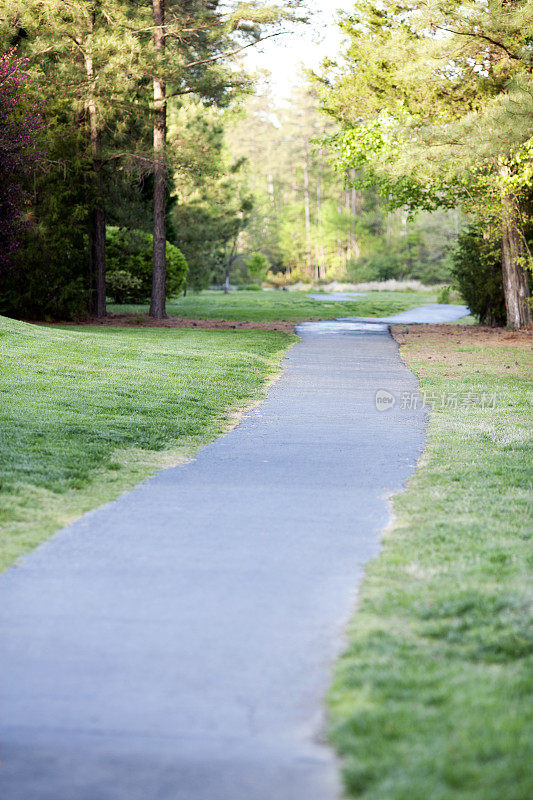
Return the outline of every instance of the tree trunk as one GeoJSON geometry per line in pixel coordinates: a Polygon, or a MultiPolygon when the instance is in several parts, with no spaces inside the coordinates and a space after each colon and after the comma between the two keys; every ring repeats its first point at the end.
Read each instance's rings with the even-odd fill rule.
{"type": "MultiPolygon", "coordinates": [[[[514,329],[524,328],[532,322],[532,316],[529,301],[530,295],[527,271],[527,250],[520,230],[519,221],[520,217],[517,199],[504,189],[502,191],[502,270],[507,320],[508,326],[514,329]]],[[[503,174],[504,178],[508,176],[508,171],[503,174]]],[[[502,173],[509,168],[503,167],[502,173]]]]}
{"type": "MultiPolygon", "coordinates": [[[[351,193],[351,212],[352,216],[351,247],[353,253],[356,259],[358,259],[360,255],[360,249],[357,238],[357,227],[358,205],[358,192],[353,184],[351,193]]],[[[351,172],[352,185],[353,183],[354,185],[357,174],[355,168],[351,172]]]]}
{"type": "MultiPolygon", "coordinates": [[[[348,220],[351,216],[352,210],[351,200],[352,202],[351,191],[348,187],[350,178],[350,171],[346,170],[346,187],[344,191],[344,206],[347,218],[347,226],[349,224],[348,220]]],[[[352,259],[352,248],[353,240],[351,227],[349,227],[346,236],[346,246],[347,260],[352,259]]]]}
{"type": "MultiPolygon", "coordinates": [[[[353,185],[351,193],[351,211],[352,217],[351,240],[351,247],[352,255],[355,259],[359,259],[360,255],[360,248],[357,237],[357,227],[358,205],[358,191],[353,185]]],[[[353,184],[355,184],[356,176],[357,174],[355,169],[351,171],[351,179],[353,184]]]]}
{"type": "Polygon", "coordinates": [[[239,238],[239,232],[237,232],[233,241],[231,251],[229,257],[227,254],[227,242],[224,247],[226,265],[225,270],[224,293],[228,294],[230,290],[230,273],[231,267],[236,259],[237,255],[237,246],[239,238]]]}
{"type": "Polygon", "coordinates": [[[291,186],[291,190],[292,202],[296,204],[297,198],[297,190],[298,188],[296,172],[296,165],[293,161],[291,168],[292,181],[291,186]]]}
{"type": "MultiPolygon", "coordinates": [[[[153,80],[154,112],[153,146],[154,150],[153,172],[154,176],[153,205],[153,257],[152,290],[149,316],[159,319],[166,318],[166,175],[165,153],[166,149],[166,87],[164,82],[156,75],[153,80]]],[[[165,20],[165,0],[153,0],[153,45],[156,58],[163,56],[165,46],[164,24],[165,20]]],[[[156,69],[162,69],[162,65],[158,62],[156,69]]]]}
{"type": "Polygon", "coordinates": [[[306,140],[305,147],[305,158],[303,164],[304,194],[305,231],[306,233],[306,254],[308,274],[311,278],[311,245],[310,241],[311,237],[311,211],[310,194],[309,190],[310,186],[309,173],[309,144],[306,140]]]}
{"type": "MultiPolygon", "coordinates": [[[[343,237],[337,237],[337,246],[340,264],[341,263],[343,266],[345,272],[347,268],[347,261],[348,259],[346,243],[343,237]]],[[[338,199],[338,203],[337,208],[339,217],[339,221],[342,225],[342,218],[344,195],[344,189],[339,194],[338,199]]]]}
{"type": "Polygon", "coordinates": [[[322,150],[319,154],[317,186],[316,187],[316,223],[318,238],[318,243],[315,249],[316,270],[315,273],[317,279],[320,280],[325,273],[324,266],[324,250],[322,224],[322,150]]]}
{"type": "Polygon", "coordinates": [[[407,211],[406,213],[404,225],[405,229],[406,255],[406,260],[408,275],[411,276],[413,267],[412,261],[411,248],[409,240],[409,217],[407,211]]]}
{"type": "Polygon", "coordinates": [[[95,169],[97,201],[90,215],[89,245],[92,279],[91,302],[91,311],[97,317],[106,317],[106,218],[105,209],[102,201],[103,187],[102,173],[101,168],[95,169]]]}
{"type": "Polygon", "coordinates": [[[230,279],[230,267],[228,254],[227,249],[227,242],[225,242],[224,247],[224,259],[225,263],[224,282],[224,293],[227,294],[229,293],[230,279]]]}
{"type": "Polygon", "coordinates": [[[90,31],[84,56],[86,73],[89,87],[89,95],[86,106],[89,120],[90,132],[90,143],[92,159],[94,198],[90,215],[89,240],[89,246],[91,281],[91,293],[90,310],[96,317],[102,317],[106,315],[106,218],[103,194],[103,168],[101,156],[101,132],[99,124],[96,97],[96,80],[91,49],[91,38],[94,30],[95,20],[93,13],[90,24],[90,31]]]}
{"type": "Polygon", "coordinates": [[[271,173],[268,173],[267,178],[267,187],[273,214],[274,215],[276,214],[275,193],[273,177],[271,173]]]}

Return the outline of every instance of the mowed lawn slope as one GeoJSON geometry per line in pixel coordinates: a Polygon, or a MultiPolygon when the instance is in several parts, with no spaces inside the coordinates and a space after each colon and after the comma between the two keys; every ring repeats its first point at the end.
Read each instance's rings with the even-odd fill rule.
{"type": "MultiPolygon", "coordinates": [[[[347,301],[324,302],[309,298],[307,292],[297,291],[291,292],[278,290],[253,292],[249,291],[233,291],[226,295],[220,291],[207,290],[197,293],[190,293],[185,296],[168,300],[167,311],[170,316],[194,319],[214,319],[234,321],[260,321],[264,322],[281,321],[298,322],[306,320],[330,319],[342,316],[387,316],[422,305],[437,302],[437,296],[427,292],[373,291],[351,302],[347,301]]],[[[110,305],[110,310],[116,313],[148,314],[148,305],[110,305]]]]}
{"type": "Polygon", "coordinates": [[[428,326],[427,330],[410,326],[401,351],[408,365],[420,376],[421,387],[435,404],[430,416],[427,451],[407,490],[394,500],[397,522],[385,535],[383,552],[368,568],[357,612],[349,633],[348,649],[338,665],[330,696],[331,738],[344,758],[348,797],[375,800],[528,800],[533,797],[533,745],[532,492],[532,370],[531,338],[508,333],[428,326]]]}
{"type": "Polygon", "coordinates": [[[295,337],[280,332],[99,328],[58,328],[34,326],[0,317],[0,425],[1,459],[0,509],[1,565],[6,565],[83,512],[113,498],[165,465],[176,464],[227,429],[233,410],[242,408],[261,397],[266,380],[278,371],[281,358],[295,337]]]}

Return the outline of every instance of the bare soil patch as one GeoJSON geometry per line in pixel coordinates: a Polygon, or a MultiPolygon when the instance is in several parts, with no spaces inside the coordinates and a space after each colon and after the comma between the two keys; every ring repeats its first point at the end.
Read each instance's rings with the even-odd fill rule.
{"type": "Polygon", "coordinates": [[[249,330],[253,329],[271,331],[281,331],[287,333],[292,333],[296,323],[281,321],[262,322],[254,321],[232,321],[212,319],[194,319],[171,317],[161,320],[154,319],[145,314],[121,314],[109,313],[106,317],[98,318],[90,318],[73,323],[65,324],[103,326],[144,327],[179,328],[212,329],[234,329],[249,330]]]}
{"type": "Polygon", "coordinates": [[[396,325],[391,327],[391,331],[398,344],[409,348],[412,357],[430,362],[436,366],[473,373],[488,372],[496,376],[514,375],[531,379],[533,375],[533,330],[511,331],[501,328],[467,325],[396,325]]]}

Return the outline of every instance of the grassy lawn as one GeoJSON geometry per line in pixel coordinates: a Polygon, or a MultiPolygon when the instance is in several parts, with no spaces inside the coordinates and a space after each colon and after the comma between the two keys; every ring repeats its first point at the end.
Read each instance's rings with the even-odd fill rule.
{"type": "MultiPolygon", "coordinates": [[[[300,321],[318,319],[329,319],[341,316],[385,316],[437,301],[436,296],[425,292],[370,292],[365,296],[351,302],[326,302],[310,299],[305,292],[288,292],[274,290],[272,291],[253,292],[247,291],[231,292],[227,295],[220,291],[205,291],[170,300],[167,305],[167,313],[172,316],[197,319],[217,319],[235,321],[300,321]]],[[[117,313],[148,314],[148,305],[111,305],[110,310],[117,313]]]]}
{"type": "Polygon", "coordinates": [[[100,328],[54,328],[29,325],[0,317],[1,387],[0,435],[2,455],[2,478],[0,486],[0,517],[1,567],[9,563],[79,515],[111,499],[165,465],[177,464],[230,425],[232,410],[242,408],[261,397],[266,380],[277,372],[282,356],[295,337],[281,332],[100,328]]]}
{"type": "Polygon", "coordinates": [[[411,329],[403,338],[402,356],[420,377],[421,389],[438,398],[430,417],[428,446],[422,464],[404,492],[395,498],[396,524],[385,534],[383,551],[367,570],[356,615],[349,631],[347,651],[339,663],[329,698],[332,740],[343,757],[348,797],[372,800],[529,800],[533,795],[533,643],[531,574],[532,554],[531,484],[532,385],[530,381],[533,359],[524,337],[448,327],[446,331],[411,329]],[[458,408],[441,406],[441,397],[458,397],[458,408]]]}

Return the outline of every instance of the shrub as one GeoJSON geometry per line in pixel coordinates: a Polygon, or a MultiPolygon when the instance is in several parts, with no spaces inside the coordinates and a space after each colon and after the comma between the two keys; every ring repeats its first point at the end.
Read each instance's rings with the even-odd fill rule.
{"type": "Polygon", "coordinates": [[[138,297],[142,283],[140,278],[125,270],[116,270],[108,273],[106,278],[107,290],[108,295],[112,298],[114,303],[120,304],[136,302],[136,298],[138,297]]]}
{"type": "MultiPolygon", "coordinates": [[[[110,294],[116,302],[124,302],[117,299],[116,288],[122,297],[127,294],[128,302],[143,302],[151,296],[153,236],[142,231],[109,226],[106,233],[106,261],[110,294]],[[126,273],[135,280],[126,287],[125,278],[114,278],[113,273],[126,273]],[[137,289],[133,284],[138,281],[137,289]]],[[[179,249],[167,241],[166,250],[166,297],[179,295],[185,287],[188,266],[185,258],[179,249]]]]}
{"type": "Polygon", "coordinates": [[[241,285],[237,287],[237,291],[262,291],[262,287],[260,285],[256,284],[244,284],[246,285],[241,285]]]}
{"type": "MultiPolygon", "coordinates": [[[[5,217],[5,208],[0,208],[0,267],[5,268],[0,291],[0,313],[18,318],[55,320],[76,319],[87,314],[90,297],[89,258],[87,235],[88,215],[91,193],[87,164],[80,155],[86,145],[82,126],[74,126],[66,100],[49,96],[41,108],[42,124],[34,117],[25,116],[24,102],[15,115],[5,119],[5,106],[1,107],[0,162],[5,152],[10,155],[0,169],[0,184],[5,180],[4,168],[11,172],[12,185],[0,186],[0,207],[7,193],[15,192],[10,201],[15,203],[5,217]],[[14,151],[4,148],[7,123],[11,133],[16,130],[17,147],[14,151]],[[20,227],[12,215],[22,210],[16,203],[24,198],[24,220],[20,227]],[[34,149],[28,153],[28,147],[36,125],[41,125],[34,149]],[[14,238],[6,235],[8,229],[17,234],[14,238]],[[34,158],[40,168],[32,169],[34,158]]],[[[29,82],[24,92],[26,104],[31,103],[29,95],[38,89],[29,82]]],[[[48,96],[48,87],[43,87],[44,96],[48,96]]]]}
{"type": "Polygon", "coordinates": [[[20,234],[20,246],[5,277],[0,294],[0,312],[9,316],[35,320],[40,319],[59,320],[80,318],[87,313],[90,295],[88,239],[86,234],[88,218],[87,207],[87,171],[82,163],[73,157],[77,143],[76,134],[69,136],[63,125],[52,122],[47,127],[48,138],[46,151],[50,162],[33,177],[35,196],[29,220],[20,234]]]}
{"type": "Polygon", "coordinates": [[[506,315],[501,266],[501,243],[484,238],[479,225],[472,225],[459,235],[457,246],[452,257],[452,274],[456,285],[471,311],[481,323],[494,326],[506,324],[506,315]]]}
{"type": "Polygon", "coordinates": [[[290,280],[286,272],[282,271],[276,273],[269,271],[266,276],[265,280],[270,286],[277,287],[283,287],[290,283],[290,280]]]}
{"type": "Polygon", "coordinates": [[[290,272],[286,271],[280,271],[275,273],[271,271],[268,271],[265,277],[265,283],[275,288],[291,286],[298,284],[310,285],[311,283],[309,276],[303,268],[299,267],[295,267],[290,272]]]}
{"type": "Polygon", "coordinates": [[[268,260],[264,254],[255,252],[250,255],[244,262],[248,270],[251,277],[259,282],[261,282],[265,277],[268,271],[269,264],[268,260]]]}
{"type": "Polygon", "coordinates": [[[15,57],[15,47],[0,56],[0,152],[2,156],[0,160],[0,276],[11,266],[10,256],[19,248],[19,235],[22,224],[24,202],[26,195],[25,179],[34,172],[34,168],[40,154],[35,146],[37,133],[43,124],[39,111],[28,97],[27,76],[24,71],[27,63],[24,59],[15,57]]]}
{"type": "Polygon", "coordinates": [[[371,253],[356,260],[350,260],[347,264],[347,275],[350,280],[358,282],[372,280],[382,281],[394,279],[401,279],[408,271],[404,253],[395,252],[392,246],[383,251],[379,250],[371,253]]]}
{"type": "Polygon", "coordinates": [[[392,253],[377,253],[371,258],[367,260],[367,265],[378,280],[382,281],[392,279],[402,278],[406,270],[405,259],[400,258],[398,254],[392,253]]]}
{"type": "Polygon", "coordinates": [[[446,304],[450,303],[451,291],[451,286],[447,285],[442,287],[439,292],[438,297],[438,303],[442,304],[446,304]]]}

